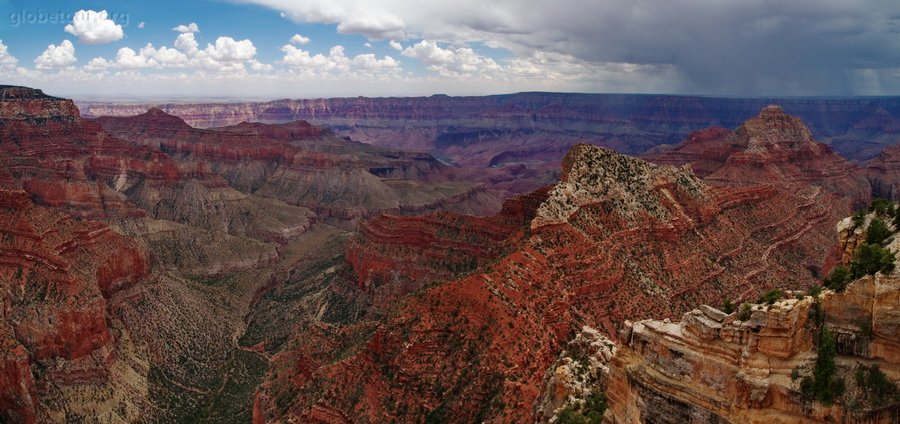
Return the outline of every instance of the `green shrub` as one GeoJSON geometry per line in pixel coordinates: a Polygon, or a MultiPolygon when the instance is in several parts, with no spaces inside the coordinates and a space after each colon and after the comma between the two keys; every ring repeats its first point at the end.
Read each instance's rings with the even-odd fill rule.
{"type": "Polygon", "coordinates": [[[817,353],[817,358],[813,370],[813,389],[816,399],[825,405],[830,405],[833,401],[835,397],[843,393],[843,379],[840,384],[836,383],[834,376],[837,370],[835,359],[836,357],[836,346],[832,335],[827,326],[823,326],[820,334],[820,338],[817,353]]]}
{"type": "Polygon", "coordinates": [[[588,423],[586,419],[580,412],[580,405],[574,403],[567,406],[559,412],[556,422],[560,424],[586,424],[588,423]]]}
{"type": "MultiPolygon", "coordinates": [[[[810,287],[807,293],[807,295],[811,296],[812,297],[817,297],[821,294],[823,290],[822,286],[815,285],[810,287]]],[[[846,269],[846,267],[842,267],[846,270],[849,278],[849,270],[846,269]]]]}
{"type": "Polygon", "coordinates": [[[851,278],[850,270],[846,267],[841,265],[834,268],[827,278],[824,281],[824,285],[830,289],[839,292],[843,292],[846,286],[849,282],[851,278]]]}
{"type": "Polygon", "coordinates": [[[751,305],[747,303],[743,303],[740,307],[737,318],[742,321],[746,321],[747,320],[751,317],[752,313],[752,307],[751,305]]]}
{"type": "Polygon", "coordinates": [[[852,217],[852,221],[856,227],[857,227],[862,224],[865,220],[866,212],[865,210],[857,210],[852,217]]]}
{"type": "Polygon", "coordinates": [[[764,303],[770,305],[774,304],[774,303],[783,298],[784,294],[782,290],[778,289],[773,289],[762,295],[762,297],[756,302],[761,304],[764,303]]]}
{"type": "Polygon", "coordinates": [[[868,210],[878,215],[887,216],[893,215],[894,211],[894,204],[890,201],[886,199],[881,198],[877,198],[872,201],[868,210]]]}
{"type": "Polygon", "coordinates": [[[851,262],[850,269],[851,278],[856,279],[866,275],[873,275],[878,272],[887,273],[893,271],[895,258],[893,253],[876,244],[863,244],[857,249],[851,262]]]}
{"type": "Polygon", "coordinates": [[[813,380],[810,376],[805,376],[801,379],[800,386],[800,392],[802,399],[809,401],[815,398],[815,392],[813,380]]]}
{"type": "Polygon", "coordinates": [[[607,406],[604,392],[598,391],[593,393],[582,403],[573,403],[565,407],[559,414],[556,422],[562,424],[600,424],[607,406]]]}
{"type": "Polygon", "coordinates": [[[821,303],[820,298],[816,297],[813,302],[809,311],[809,316],[813,321],[817,327],[821,327],[823,325],[825,318],[824,310],[821,303]]]}
{"type": "Polygon", "coordinates": [[[873,365],[869,367],[861,366],[857,369],[855,374],[857,385],[865,398],[872,407],[879,408],[900,402],[900,388],[894,383],[890,381],[877,365],[873,365]]]}
{"type": "Polygon", "coordinates": [[[886,223],[881,218],[874,218],[867,229],[866,243],[871,244],[881,245],[891,236],[891,232],[886,223]]]}
{"type": "Polygon", "coordinates": [[[722,311],[726,313],[726,314],[730,314],[734,312],[736,310],[736,306],[735,305],[730,298],[726,298],[723,302],[723,306],[722,311]]]}

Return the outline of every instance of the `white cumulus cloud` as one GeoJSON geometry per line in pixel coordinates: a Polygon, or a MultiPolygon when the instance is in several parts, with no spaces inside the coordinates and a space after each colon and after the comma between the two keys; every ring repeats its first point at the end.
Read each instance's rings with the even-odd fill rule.
{"type": "Polygon", "coordinates": [[[157,48],[151,42],[138,50],[128,47],[120,48],[113,59],[98,57],[91,60],[83,69],[95,72],[111,69],[130,70],[129,72],[146,72],[136,70],[145,69],[185,68],[201,71],[206,75],[215,74],[226,74],[237,75],[245,73],[248,67],[256,72],[268,72],[273,69],[271,65],[262,63],[256,59],[256,48],[249,39],[237,40],[226,36],[218,37],[214,44],[208,44],[201,49],[194,32],[183,32],[178,35],[172,47],[162,46],[157,48]]]}
{"type": "Polygon", "coordinates": [[[199,45],[193,33],[181,33],[176,39],[174,44],[175,48],[181,51],[190,56],[196,55],[199,50],[199,45]]]}
{"type": "Polygon", "coordinates": [[[183,67],[189,62],[188,56],[184,53],[176,49],[163,46],[157,49],[149,43],[138,51],[127,47],[119,48],[115,60],[107,60],[101,57],[93,58],[85,67],[91,70],[103,70],[109,68],[122,68],[127,69],[150,68],[160,68],[183,67]]]}
{"type": "Polygon", "coordinates": [[[34,60],[35,65],[37,69],[53,69],[62,68],[70,66],[76,62],[75,49],[71,41],[67,40],[63,40],[59,45],[50,44],[41,55],[34,60]]]}
{"type": "Polygon", "coordinates": [[[122,26],[109,19],[107,11],[80,10],[73,15],[72,23],[65,26],[64,30],[68,33],[77,36],[80,42],[86,44],[104,44],[119,40],[124,37],[124,32],[122,26]]]}
{"type": "Polygon", "coordinates": [[[172,28],[172,31],[183,33],[195,33],[200,31],[198,25],[193,22],[187,25],[182,24],[172,28]]]}
{"type": "Polygon", "coordinates": [[[2,40],[0,40],[0,70],[7,70],[14,69],[19,61],[8,52],[8,46],[4,44],[2,40]]]}
{"type": "Polygon", "coordinates": [[[282,50],[285,54],[281,63],[302,74],[313,76],[336,76],[354,72],[369,75],[395,72],[401,69],[400,63],[388,55],[380,59],[371,53],[361,54],[351,58],[346,55],[344,47],[339,45],[332,47],[327,55],[321,54],[313,54],[289,44],[283,46],[282,50]]]}
{"type": "Polygon", "coordinates": [[[304,45],[308,44],[311,41],[310,38],[303,36],[299,34],[296,34],[291,37],[290,42],[291,44],[304,45]]]}
{"type": "Polygon", "coordinates": [[[210,58],[218,62],[239,62],[252,59],[256,54],[256,49],[252,42],[248,39],[237,41],[230,37],[218,37],[214,45],[208,44],[203,52],[210,58]]]}
{"type": "Polygon", "coordinates": [[[374,54],[369,53],[357,55],[353,58],[352,63],[359,70],[380,72],[385,71],[394,71],[400,69],[400,63],[390,56],[385,56],[381,59],[378,59],[374,54]]]}
{"type": "Polygon", "coordinates": [[[451,47],[443,48],[434,40],[423,40],[422,41],[403,50],[402,55],[420,60],[427,65],[429,69],[443,75],[448,76],[496,71],[501,71],[502,67],[490,58],[479,54],[469,47],[451,47]]]}

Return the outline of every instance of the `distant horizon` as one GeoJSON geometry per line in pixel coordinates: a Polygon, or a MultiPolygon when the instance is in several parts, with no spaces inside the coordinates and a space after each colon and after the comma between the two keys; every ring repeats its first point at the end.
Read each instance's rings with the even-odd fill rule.
{"type": "Polygon", "coordinates": [[[820,99],[824,100],[885,99],[900,98],[900,94],[896,95],[824,95],[790,96],[764,95],[730,96],[695,94],[643,93],[589,92],[526,91],[488,94],[456,95],[438,93],[423,95],[395,95],[373,96],[360,95],[356,96],[348,95],[297,97],[220,97],[210,96],[206,97],[136,96],[103,97],[71,96],[59,95],[42,90],[47,94],[55,97],[68,98],[77,103],[109,103],[132,104],[160,103],[181,104],[222,103],[260,103],[291,100],[317,100],[362,98],[371,99],[420,99],[436,97],[463,98],[496,97],[535,94],[564,95],[609,96],[635,96],[687,98],[730,99],[765,100],[820,99]]]}

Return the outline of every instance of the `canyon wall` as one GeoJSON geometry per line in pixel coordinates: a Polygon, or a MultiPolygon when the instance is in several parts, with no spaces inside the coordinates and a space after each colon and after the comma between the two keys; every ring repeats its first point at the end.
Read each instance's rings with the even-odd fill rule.
{"type": "Polygon", "coordinates": [[[336,422],[425,420],[523,422],[535,420],[537,399],[544,399],[546,373],[576,331],[586,325],[614,338],[625,319],[656,314],[674,317],[702,302],[754,298],[778,281],[799,289],[817,282],[810,270],[825,261],[835,243],[833,230],[825,223],[832,212],[824,194],[808,193],[809,199],[765,185],[736,188],[709,186],[685,168],[657,166],[594,146],[576,145],[563,162],[562,182],[550,189],[536,206],[529,223],[503,241],[512,250],[479,254],[475,249],[491,248],[487,241],[469,247],[462,241],[477,240],[483,233],[466,231],[467,221],[452,217],[441,218],[442,225],[458,225],[434,233],[462,239],[444,240],[418,231],[417,218],[393,218],[370,224],[350,246],[384,245],[386,259],[354,262],[359,287],[366,289],[406,275],[439,279],[448,277],[445,269],[429,270],[409,252],[423,246],[430,257],[459,248],[463,259],[476,252],[488,262],[464,277],[421,288],[396,306],[377,327],[355,342],[347,355],[334,356],[323,354],[309,331],[296,332],[288,348],[274,357],[272,368],[256,395],[254,414],[256,422],[320,421],[336,422]],[[396,266],[384,271],[379,264],[392,260],[396,266]]]}
{"type": "MultiPolygon", "coordinates": [[[[609,403],[605,423],[678,423],[685,422],[716,423],[814,423],[819,422],[894,423],[900,415],[900,315],[900,279],[894,268],[859,278],[838,290],[812,290],[808,293],[788,291],[764,303],[747,303],[729,314],[705,305],[687,313],[678,321],[644,320],[626,324],[620,334],[618,352],[609,362],[606,391],[609,403]],[[835,390],[833,401],[825,402],[806,391],[803,381],[814,376],[826,342],[836,351],[835,381],[840,381],[841,390],[835,390]],[[887,381],[877,388],[880,392],[873,397],[871,384],[865,382],[874,365],[887,381]]],[[[858,260],[854,255],[859,246],[867,242],[867,228],[877,216],[871,213],[861,219],[846,218],[837,225],[843,266],[858,260]]],[[[900,249],[900,242],[889,237],[886,248],[895,253],[900,249]]]]}
{"type": "Polygon", "coordinates": [[[521,93],[517,94],[475,97],[351,98],[284,100],[254,103],[140,104],[93,102],[78,102],[85,116],[132,116],[143,112],[153,105],[184,119],[193,126],[208,127],[238,124],[243,121],[277,123],[301,119],[335,128],[341,134],[369,143],[403,149],[428,151],[446,157],[489,165],[536,161],[554,166],[573,143],[586,142],[612,148],[624,153],[638,154],[660,144],[677,144],[693,131],[713,126],[734,128],[769,104],[782,104],[787,112],[802,118],[811,127],[813,135],[848,158],[864,160],[875,156],[885,146],[896,143],[900,102],[895,98],[823,99],[774,98],[742,99],[678,96],[604,94],[521,93]]]}
{"type": "Polygon", "coordinates": [[[769,305],[754,305],[748,317],[741,320],[736,313],[726,314],[707,305],[688,313],[677,322],[648,320],[628,324],[621,334],[618,354],[612,359],[607,393],[610,407],[607,423],[679,423],[684,422],[721,423],[797,423],[840,422],[894,423],[900,410],[894,402],[881,407],[847,407],[864,395],[852,376],[861,366],[875,364],[893,381],[900,381],[900,339],[897,332],[900,309],[900,280],[894,274],[863,278],[849,285],[844,293],[825,292],[817,297],[800,295],[799,299],[788,298],[769,305]],[[809,375],[816,357],[815,341],[819,329],[811,322],[815,308],[821,308],[825,324],[836,337],[838,346],[838,375],[847,385],[845,398],[831,406],[803,398],[799,375],[809,375]]]}

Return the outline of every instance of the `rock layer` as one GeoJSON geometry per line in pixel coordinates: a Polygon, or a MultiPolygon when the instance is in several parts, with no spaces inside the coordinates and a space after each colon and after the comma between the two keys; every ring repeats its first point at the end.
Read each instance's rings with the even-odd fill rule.
{"type": "MultiPolygon", "coordinates": [[[[64,398],[57,399],[56,409],[48,409],[40,397],[49,391],[80,386],[110,400],[127,404],[121,397],[124,393],[103,393],[114,383],[110,373],[117,359],[113,337],[108,325],[107,300],[121,290],[141,281],[149,274],[149,253],[138,244],[98,222],[73,220],[58,212],[34,205],[24,200],[14,207],[7,203],[0,211],[0,281],[3,292],[0,296],[0,342],[5,346],[0,364],[0,417],[11,422],[27,422],[46,421],[50,414],[59,413],[62,407],[78,412],[85,406],[64,398]]],[[[25,197],[25,192],[0,189],[4,195],[25,197]]]]}
{"type": "Polygon", "coordinates": [[[895,330],[900,296],[900,279],[880,275],[875,278],[867,277],[848,286],[846,293],[826,292],[820,301],[809,297],[780,301],[771,306],[759,305],[753,307],[750,317],[744,321],[706,306],[686,314],[680,322],[640,321],[626,327],[620,338],[623,342],[612,363],[607,390],[610,408],[606,418],[610,423],[640,423],[644,422],[677,423],[686,421],[701,422],[783,423],[848,422],[892,423],[896,420],[896,410],[889,408],[853,412],[839,406],[831,407],[803,400],[799,388],[799,380],[791,375],[798,370],[809,370],[816,354],[814,344],[817,329],[810,321],[810,308],[821,302],[828,327],[837,335],[840,373],[853,392],[852,371],[859,362],[876,363],[894,382],[900,378],[900,341],[895,330]],[[867,328],[881,328],[868,336],[864,334],[867,328]]]}
{"type": "MultiPolygon", "coordinates": [[[[383,146],[436,152],[477,153],[472,145],[481,145],[479,158],[486,163],[496,156],[504,154],[512,159],[538,160],[554,166],[574,142],[585,141],[633,154],[640,153],[656,145],[678,143],[693,131],[715,126],[734,128],[769,104],[782,104],[790,113],[798,116],[810,125],[815,136],[835,145],[840,153],[852,159],[868,159],[883,147],[897,142],[896,122],[900,112],[900,103],[896,98],[860,99],[738,99],[702,97],[599,94],[519,93],[484,97],[352,98],[280,100],[270,102],[214,104],[158,104],[162,110],[185,119],[191,125],[201,127],[232,125],[245,121],[276,123],[303,120],[329,125],[342,133],[383,146]]],[[[151,104],[122,104],[98,102],[78,102],[86,116],[132,116],[146,111],[151,104]]]]}
{"type": "MultiPolygon", "coordinates": [[[[877,366],[891,382],[900,382],[900,280],[896,272],[865,276],[849,284],[844,292],[827,291],[814,295],[786,292],[784,298],[769,304],[746,304],[737,312],[728,314],[706,305],[685,314],[679,322],[647,320],[627,324],[620,334],[619,350],[610,363],[607,391],[609,406],[605,423],[678,423],[691,420],[695,422],[788,423],[845,422],[896,423],[900,400],[887,398],[883,405],[866,404],[859,388],[861,367],[877,366]],[[805,396],[801,389],[801,377],[810,375],[816,359],[822,328],[827,328],[833,336],[837,353],[836,376],[846,387],[832,404],[823,404],[805,396]]],[[[853,250],[864,241],[870,215],[856,225],[849,217],[837,225],[842,249],[853,250]]],[[[896,241],[886,246],[895,252],[900,248],[896,241]]],[[[848,265],[851,257],[845,254],[841,263],[848,265]]]]}
{"type": "Polygon", "coordinates": [[[797,191],[816,186],[845,199],[834,199],[836,208],[843,214],[849,213],[852,207],[861,207],[868,204],[871,197],[871,189],[862,169],[833,153],[828,146],[815,142],[810,131],[800,119],[786,114],[780,106],[767,106],[755,117],[745,122],[733,132],[720,128],[713,128],[694,133],[684,142],[669,150],[653,152],[643,156],[648,160],[659,164],[678,165],[689,164],[697,175],[712,184],[731,186],[743,186],[749,184],[773,184],[785,191],[797,191]]]}
{"type": "MultiPolygon", "coordinates": [[[[830,216],[815,192],[808,198],[784,193],[769,185],[734,188],[708,186],[687,170],[658,166],[587,145],[574,147],[564,162],[563,182],[551,189],[527,229],[509,240],[516,247],[466,277],[422,290],[395,309],[355,353],[337,360],[304,361],[306,332],[297,336],[297,348],[276,359],[273,368],[287,371],[271,374],[256,397],[255,416],[258,422],[298,420],[335,422],[442,419],[465,421],[525,422],[535,420],[535,403],[543,396],[545,374],[574,330],[586,324],[612,336],[626,318],[657,313],[676,317],[697,303],[754,297],[777,281],[800,288],[816,282],[807,267],[821,264],[834,242],[832,228],[818,223],[830,216]]],[[[373,232],[364,237],[388,241],[391,251],[399,251],[402,235],[373,232]]],[[[359,261],[356,274],[382,271],[359,261]]],[[[467,234],[454,229],[444,234],[467,234]]]]}
{"type": "Polygon", "coordinates": [[[378,213],[423,212],[431,210],[459,208],[468,212],[483,213],[495,211],[498,202],[476,185],[459,181],[454,170],[427,154],[405,152],[379,148],[335,136],[325,129],[300,121],[274,125],[244,122],[234,126],[206,129],[195,129],[176,117],[152,107],[148,112],[129,118],[103,117],[97,119],[108,132],[138,144],[157,148],[182,161],[196,161],[210,165],[210,171],[224,178],[229,185],[242,192],[280,199],[289,204],[303,206],[313,210],[322,218],[357,219],[378,213]]]}

